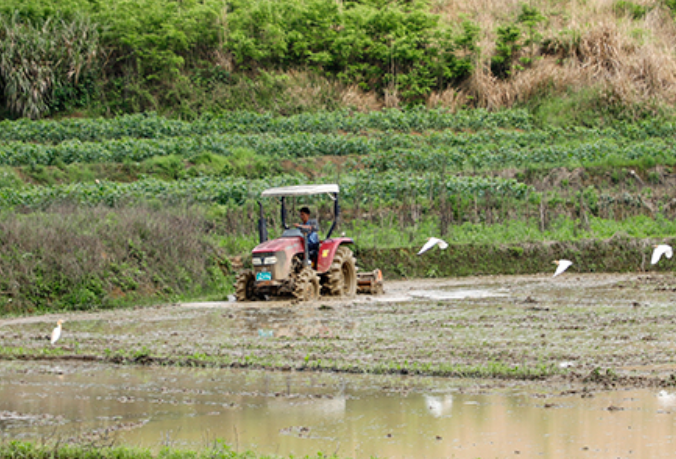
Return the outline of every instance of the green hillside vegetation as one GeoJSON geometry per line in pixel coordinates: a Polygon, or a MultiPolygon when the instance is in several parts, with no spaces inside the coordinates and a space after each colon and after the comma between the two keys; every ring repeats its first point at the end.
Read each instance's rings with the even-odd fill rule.
{"type": "Polygon", "coordinates": [[[206,112],[244,110],[288,115],[309,111],[347,109],[366,111],[419,105],[445,109],[527,107],[547,123],[598,126],[614,118],[635,119],[671,111],[676,95],[673,89],[676,69],[672,46],[676,29],[673,15],[676,4],[671,0],[540,2],[449,0],[438,2],[299,0],[233,0],[175,1],[6,0],[0,7],[0,86],[5,116],[38,118],[75,114],[112,116],[153,110],[172,117],[194,120],[206,112]]]}

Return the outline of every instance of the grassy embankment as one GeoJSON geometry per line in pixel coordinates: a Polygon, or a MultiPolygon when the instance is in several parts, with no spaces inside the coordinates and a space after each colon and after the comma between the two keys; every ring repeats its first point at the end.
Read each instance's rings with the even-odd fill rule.
{"type": "MultiPolygon", "coordinates": [[[[618,122],[604,129],[539,127],[529,112],[518,110],[492,113],[480,110],[454,113],[440,110],[392,111],[365,114],[337,112],[280,117],[240,113],[185,122],[147,115],[85,120],[3,122],[0,149],[0,195],[4,204],[2,224],[0,304],[5,313],[94,308],[202,297],[221,298],[231,291],[231,257],[245,256],[256,243],[255,228],[259,192],[268,186],[336,181],[341,184],[343,217],[339,230],[355,238],[362,267],[379,266],[387,276],[446,276],[486,273],[527,273],[547,271],[553,258],[568,257],[586,271],[620,271],[645,269],[651,241],[673,236],[675,207],[673,198],[674,124],[662,118],[638,123],[618,122]],[[430,234],[444,237],[455,246],[452,250],[419,258],[412,255],[430,234]]],[[[316,210],[326,230],[332,207],[328,199],[298,200],[294,205],[309,204],[316,210]]],[[[272,235],[279,231],[275,203],[265,203],[272,235]]]]}

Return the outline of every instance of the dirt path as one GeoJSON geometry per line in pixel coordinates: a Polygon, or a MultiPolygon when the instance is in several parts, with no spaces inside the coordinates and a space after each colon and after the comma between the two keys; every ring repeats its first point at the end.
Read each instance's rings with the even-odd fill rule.
{"type": "Polygon", "coordinates": [[[353,300],[321,300],[315,303],[293,304],[289,301],[245,303],[221,302],[176,304],[147,308],[0,319],[0,359],[94,359],[112,362],[251,367],[263,368],[484,377],[503,379],[585,380],[591,383],[640,387],[670,385],[676,383],[676,279],[673,274],[571,274],[552,279],[550,274],[528,276],[493,276],[447,279],[418,279],[386,283],[386,294],[379,296],[361,296],[353,300]],[[65,319],[63,337],[54,348],[45,340],[58,318],[65,319]]]}

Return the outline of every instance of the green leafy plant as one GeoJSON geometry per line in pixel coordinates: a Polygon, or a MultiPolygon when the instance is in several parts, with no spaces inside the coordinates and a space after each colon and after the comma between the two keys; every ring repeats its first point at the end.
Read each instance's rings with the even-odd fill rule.
{"type": "MultiPolygon", "coordinates": [[[[619,16],[628,16],[634,20],[643,18],[647,13],[649,9],[644,5],[640,5],[628,0],[619,0],[613,3],[612,8],[614,13],[619,16]]],[[[669,5],[667,2],[667,6],[669,5]]]]}
{"type": "Polygon", "coordinates": [[[506,78],[510,76],[512,72],[515,58],[523,46],[521,39],[521,29],[515,25],[498,26],[497,33],[497,37],[495,54],[491,59],[491,70],[493,74],[500,78],[506,78]]]}

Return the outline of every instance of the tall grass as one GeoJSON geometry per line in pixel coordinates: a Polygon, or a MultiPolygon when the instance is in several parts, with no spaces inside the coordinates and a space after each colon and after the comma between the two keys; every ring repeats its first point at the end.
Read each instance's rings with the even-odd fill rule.
{"type": "Polygon", "coordinates": [[[49,114],[51,106],[58,105],[59,94],[63,97],[72,97],[75,93],[75,89],[100,55],[99,34],[98,27],[85,17],[78,17],[68,20],[57,15],[39,24],[15,14],[11,16],[0,16],[0,75],[3,81],[4,96],[10,109],[19,116],[37,119],[49,114]]]}
{"type": "Polygon", "coordinates": [[[5,212],[0,222],[0,311],[7,313],[21,313],[63,309],[87,309],[116,306],[152,299],[157,301],[216,293],[227,285],[219,264],[224,263],[214,242],[209,240],[210,228],[203,211],[195,207],[155,208],[144,206],[134,208],[114,209],[98,207],[84,208],[65,206],[53,206],[46,211],[23,214],[5,212]]]}

